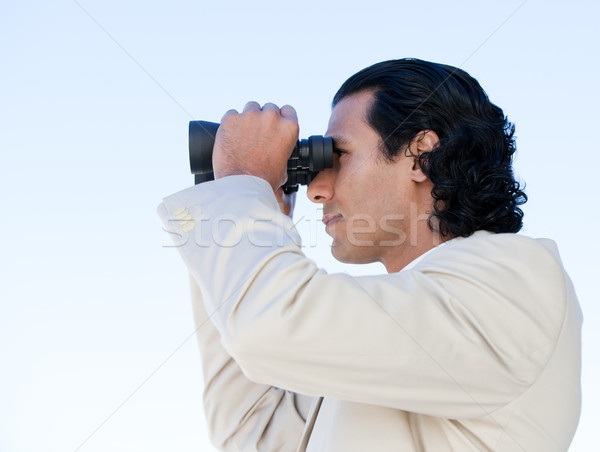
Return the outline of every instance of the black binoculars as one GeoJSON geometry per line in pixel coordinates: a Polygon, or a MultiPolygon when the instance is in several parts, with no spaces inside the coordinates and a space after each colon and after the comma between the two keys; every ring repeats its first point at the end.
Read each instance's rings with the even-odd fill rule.
{"type": "MultiPolygon", "coordinates": [[[[298,190],[298,185],[308,185],[319,171],[333,166],[333,138],[320,136],[311,136],[307,139],[298,140],[287,163],[288,179],[283,186],[284,192],[289,194],[298,190]]],[[[195,184],[215,180],[212,166],[212,155],[216,131],[221,124],[204,121],[189,121],[189,152],[191,173],[195,175],[195,184]]]]}

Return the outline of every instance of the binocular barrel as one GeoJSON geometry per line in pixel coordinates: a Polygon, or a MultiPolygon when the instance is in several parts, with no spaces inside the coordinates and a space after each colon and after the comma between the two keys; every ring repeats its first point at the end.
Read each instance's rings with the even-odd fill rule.
{"type": "MultiPolygon", "coordinates": [[[[317,172],[333,166],[333,142],[330,137],[316,136],[311,136],[307,139],[299,139],[288,160],[287,166],[288,178],[283,187],[286,193],[297,191],[299,185],[308,185],[312,180],[317,172]]],[[[197,184],[214,179],[212,164],[212,155],[216,133],[220,124],[204,121],[189,121],[189,152],[191,173],[195,175],[195,183],[197,184]]]]}

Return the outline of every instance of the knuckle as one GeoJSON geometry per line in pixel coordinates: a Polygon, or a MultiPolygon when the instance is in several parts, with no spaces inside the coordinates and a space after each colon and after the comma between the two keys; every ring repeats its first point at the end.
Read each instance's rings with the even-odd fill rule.
{"type": "Polygon", "coordinates": [[[267,110],[263,110],[263,115],[267,118],[272,121],[273,120],[279,118],[279,114],[277,110],[269,109],[267,110]]]}
{"type": "Polygon", "coordinates": [[[238,121],[239,114],[236,110],[232,109],[232,110],[227,111],[221,120],[221,125],[228,124],[226,125],[234,124],[238,121]]]}
{"type": "Polygon", "coordinates": [[[231,109],[227,111],[226,112],[223,116],[223,119],[225,119],[237,116],[238,115],[239,115],[238,111],[234,109],[231,109]]]}

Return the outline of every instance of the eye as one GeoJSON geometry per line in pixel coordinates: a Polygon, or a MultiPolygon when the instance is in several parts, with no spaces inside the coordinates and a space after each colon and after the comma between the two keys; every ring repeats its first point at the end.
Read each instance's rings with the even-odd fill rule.
{"type": "Polygon", "coordinates": [[[338,157],[342,157],[340,156],[347,154],[347,151],[338,148],[334,148],[333,151],[334,154],[338,155],[338,157]]]}

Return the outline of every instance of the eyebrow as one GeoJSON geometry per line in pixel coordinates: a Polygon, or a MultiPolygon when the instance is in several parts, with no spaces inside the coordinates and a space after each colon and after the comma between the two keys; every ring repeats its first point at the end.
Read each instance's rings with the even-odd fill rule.
{"type": "Polygon", "coordinates": [[[334,143],[334,146],[346,146],[350,144],[351,144],[351,140],[341,136],[334,136],[336,135],[332,136],[331,137],[334,143]]]}

